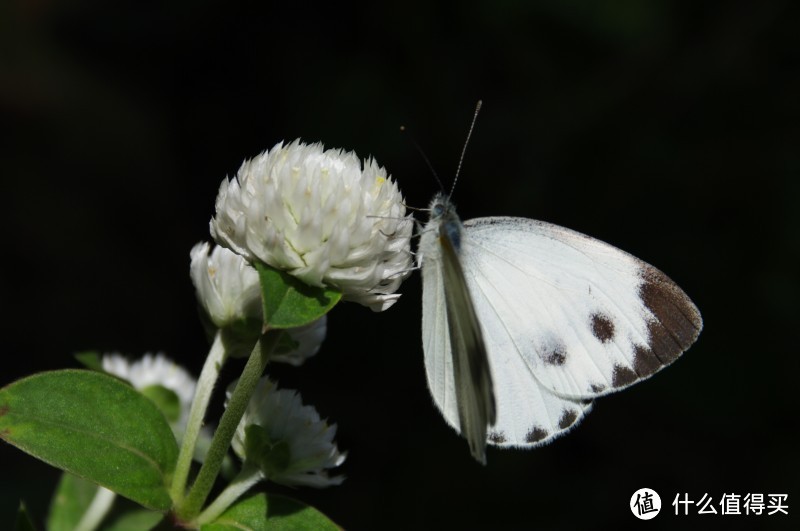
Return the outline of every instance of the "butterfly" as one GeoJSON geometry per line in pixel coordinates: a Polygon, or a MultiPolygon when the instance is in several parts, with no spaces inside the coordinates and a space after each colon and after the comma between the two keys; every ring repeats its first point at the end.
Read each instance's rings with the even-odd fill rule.
{"type": "Polygon", "coordinates": [[[524,218],[490,217],[460,221],[448,196],[440,193],[430,203],[430,218],[421,233],[418,256],[423,282],[423,345],[429,390],[446,421],[466,438],[473,458],[485,464],[486,444],[502,447],[534,447],[546,444],[578,424],[591,408],[593,399],[625,388],[669,365],[694,343],[703,327],[700,312],[684,292],[661,271],[631,255],[601,241],[560,226],[524,218]]]}

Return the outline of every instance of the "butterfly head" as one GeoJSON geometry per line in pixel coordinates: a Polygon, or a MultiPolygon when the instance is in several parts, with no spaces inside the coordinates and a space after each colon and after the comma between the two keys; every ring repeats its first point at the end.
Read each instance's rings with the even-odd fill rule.
{"type": "Polygon", "coordinates": [[[454,216],[455,214],[455,210],[454,206],[447,195],[441,192],[436,194],[430,204],[429,211],[430,209],[430,221],[443,221],[454,216]]]}
{"type": "Polygon", "coordinates": [[[440,238],[447,238],[456,251],[460,250],[461,242],[461,233],[462,225],[455,211],[455,207],[450,200],[449,196],[443,193],[437,193],[434,197],[430,204],[430,218],[428,227],[433,229],[437,233],[440,238]]]}

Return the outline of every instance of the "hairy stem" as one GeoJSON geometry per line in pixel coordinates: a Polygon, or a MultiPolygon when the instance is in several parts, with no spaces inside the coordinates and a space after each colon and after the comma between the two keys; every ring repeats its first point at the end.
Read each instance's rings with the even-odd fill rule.
{"type": "Polygon", "coordinates": [[[265,333],[252,351],[236,387],[231,396],[212,440],[207,456],[189,493],[177,506],[176,515],[183,521],[192,521],[199,513],[215,481],[231,442],[232,438],[260,378],[267,364],[269,357],[282,333],[279,329],[265,333]]]}
{"type": "Polygon", "coordinates": [[[186,485],[198,437],[213,390],[223,365],[227,357],[226,350],[223,344],[221,330],[217,330],[214,341],[207,357],[199,378],[194,398],[191,407],[187,425],[184,433],[171,488],[171,494],[173,501],[177,504],[181,502],[185,494],[186,485]]]}
{"type": "Polygon", "coordinates": [[[225,490],[198,516],[197,522],[201,525],[211,522],[221,514],[241,496],[254,485],[265,477],[258,467],[246,465],[225,490]]]}

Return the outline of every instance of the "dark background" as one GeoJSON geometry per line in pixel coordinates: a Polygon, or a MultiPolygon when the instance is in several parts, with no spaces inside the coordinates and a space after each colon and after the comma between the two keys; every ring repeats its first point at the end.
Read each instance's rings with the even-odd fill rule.
{"type": "MultiPolygon", "coordinates": [[[[402,286],[401,302],[383,315],[346,303],[330,315],[329,336],[319,355],[302,368],[270,368],[283,387],[295,388],[339,427],[338,446],[348,451],[345,485],[335,489],[293,491],[348,529],[430,528],[569,529],[637,525],[627,506],[632,492],[644,486],[658,490],[666,507],[649,527],[676,527],[699,519],[674,516],[670,503],[678,492],[697,500],[705,493],[788,493],[791,516],[706,516],[704,527],[751,528],[789,527],[798,510],[797,408],[800,193],[800,55],[797,10],[792,2],[564,1],[406,2],[389,5],[260,3],[258,8],[206,1],[115,2],[11,0],[0,7],[0,109],[4,139],[0,145],[5,228],[2,261],[2,385],[37,371],[76,366],[71,354],[88,348],[139,355],[162,350],[198,374],[207,349],[188,274],[190,247],[207,238],[218,184],[246,159],[284,139],[302,138],[375,156],[398,181],[411,205],[425,207],[437,184],[399,125],[407,125],[446,182],[452,178],[476,100],[485,100],[455,196],[461,216],[517,215],[555,222],[608,241],[663,269],[691,295],[704,315],[705,330],[685,358],[644,384],[600,401],[578,429],[548,447],[530,451],[489,451],[485,469],[471,460],[466,443],[445,426],[426,389],[420,335],[420,285],[416,275],[402,286]]],[[[43,516],[58,473],[8,445],[0,444],[0,522],[10,522],[19,499],[43,516]]],[[[242,367],[234,361],[225,377],[242,367]]]]}

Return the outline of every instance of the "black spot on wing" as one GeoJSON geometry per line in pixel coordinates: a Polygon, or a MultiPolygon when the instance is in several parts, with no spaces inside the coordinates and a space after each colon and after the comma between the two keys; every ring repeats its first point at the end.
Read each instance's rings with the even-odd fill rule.
{"type": "Polygon", "coordinates": [[[594,336],[603,343],[606,343],[610,341],[614,338],[615,328],[613,323],[610,318],[606,315],[596,313],[591,316],[591,329],[594,336]]]}
{"type": "Polygon", "coordinates": [[[569,427],[574,424],[578,417],[577,411],[572,410],[565,410],[562,414],[560,418],[558,423],[558,427],[563,430],[569,427]]]}
{"type": "Polygon", "coordinates": [[[606,386],[602,384],[591,384],[590,388],[591,392],[596,393],[601,393],[606,390],[606,386]]]}
{"type": "Polygon", "coordinates": [[[542,345],[539,351],[541,359],[545,364],[559,366],[563,365],[565,363],[567,354],[565,345],[556,339],[542,345]]]}
{"type": "Polygon", "coordinates": [[[629,385],[637,380],[638,376],[634,371],[627,367],[622,365],[616,365],[614,368],[612,378],[612,387],[621,387],[629,385]]]}
{"type": "Polygon", "coordinates": [[[500,444],[505,443],[507,439],[504,433],[500,432],[491,432],[488,436],[489,442],[495,444],[500,444]]]}
{"type": "Polygon", "coordinates": [[[534,443],[540,441],[544,439],[548,436],[548,432],[542,428],[537,426],[535,426],[529,430],[525,437],[525,441],[529,443],[534,443]]]}

